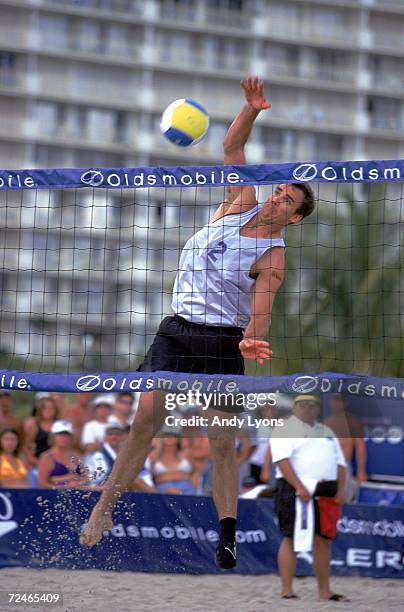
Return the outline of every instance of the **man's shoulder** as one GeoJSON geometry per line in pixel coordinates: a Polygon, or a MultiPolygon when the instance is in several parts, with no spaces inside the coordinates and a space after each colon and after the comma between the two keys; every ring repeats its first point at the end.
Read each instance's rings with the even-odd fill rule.
{"type": "Polygon", "coordinates": [[[227,217],[233,215],[241,215],[245,213],[249,212],[255,208],[259,204],[255,196],[255,188],[253,192],[249,193],[248,197],[241,198],[241,194],[232,201],[227,200],[221,203],[219,207],[211,219],[209,223],[214,223],[227,217]]]}
{"type": "Polygon", "coordinates": [[[88,421],[84,424],[83,429],[88,430],[94,428],[95,424],[99,423],[98,422],[94,420],[89,420],[91,421],[88,421]]]}
{"type": "Polygon", "coordinates": [[[20,428],[24,426],[24,423],[22,418],[16,415],[12,414],[8,414],[3,423],[0,424],[3,428],[3,429],[7,427],[13,427],[20,428]]]}
{"type": "Polygon", "coordinates": [[[271,434],[271,438],[285,438],[289,437],[291,438],[295,437],[291,434],[295,433],[299,428],[300,421],[292,414],[291,416],[285,419],[283,426],[278,426],[274,428],[271,434]]]}
{"type": "Polygon", "coordinates": [[[321,433],[326,437],[330,437],[335,438],[337,437],[335,433],[331,427],[324,422],[316,422],[316,426],[320,433],[321,433]]]}

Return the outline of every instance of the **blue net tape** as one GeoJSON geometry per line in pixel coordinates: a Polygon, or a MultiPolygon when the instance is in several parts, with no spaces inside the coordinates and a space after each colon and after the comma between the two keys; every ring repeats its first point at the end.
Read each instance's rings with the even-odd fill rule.
{"type": "Polygon", "coordinates": [[[9,170],[0,170],[0,190],[17,189],[76,188],[85,187],[114,188],[155,187],[216,187],[239,184],[248,185],[266,185],[287,182],[340,182],[344,183],[367,182],[393,182],[404,180],[404,160],[374,160],[370,161],[326,161],[285,163],[285,164],[217,166],[161,167],[116,168],[9,170]]]}
{"type": "Polygon", "coordinates": [[[150,391],[156,390],[185,393],[189,391],[205,393],[273,393],[277,392],[290,394],[303,393],[339,393],[350,396],[404,401],[404,379],[388,378],[356,374],[346,374],[327,372],[308,375],[299,373],[285,376],[248,376],[189,374],[158,371],[152,372],[69,373],[71,374],[26,372],[7,370],[0,370],[0,389],[8,389],[18,391],[88,392],[150,391]]]}

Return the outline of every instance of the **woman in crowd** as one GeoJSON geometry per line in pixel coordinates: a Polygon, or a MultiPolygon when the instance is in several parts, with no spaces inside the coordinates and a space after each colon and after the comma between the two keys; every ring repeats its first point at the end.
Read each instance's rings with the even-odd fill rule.
{"type": "Polygon", "coordinates": [[[196,489],[192,481],[192,476],[194,472],[194,466],[190,459],[184,456],[181,449],[181,439],[175,436],[167,436],[159,440],[158,448],[150,453],[151,470],[157,490],[162,493],[189,494],[196,494],[196,489]]]}
{"type": "Polygon", "coordinates": [[[26,419],[25,425],[27,452],[27,457],[30,465],[37,466],[40,455],[44,452],[48,451],[50,447],[50,432],[54,423],[58,418],[58,408],[56,403],[50,395],[48,397],[44,397],[35,402],[34,415],[26,419]]]}
{"type": "Polygon", "coordinates": [[[87,484],[88,479],[83,468],[79,464],[79,458],[73,456],[73,429],[72,424],[68,421],[59,420],[54,423],[51,429],[51,446],[49,450],[41,454],[38,464],[38,486],[42,488],[81,488],[87,484]]]}
{"type": "Polygon", "coordinates": [[[11,428],[5,428],[0,435],[0,487],[7,488],[25,488],[29,486],[27,471],[27,467],[19,455],[21,444],[21,440],[16,430],[11,428]]]}

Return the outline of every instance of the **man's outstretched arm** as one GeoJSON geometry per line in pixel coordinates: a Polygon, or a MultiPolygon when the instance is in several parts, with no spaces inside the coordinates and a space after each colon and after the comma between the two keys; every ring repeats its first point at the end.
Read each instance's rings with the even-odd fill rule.
{"type": "MultiPolygon", "coordinates": [[[[263,81],[258,78],[249,76],[246,80],[242,80],[240,84],[244,91],[246,103],[229,128],[224,141],[224,164],[229,165],[238,165],[246,163],[245,150],[245,146],[249,138],[254,122],[261,110],[268,109],[272,106],[266,101],[263,81]]],[[[227,197],[216,212],[212,220],[215,221],[222,217],[225,213],[239,212],[243,212],[255,206],[256,202],[255,188],[252,186],[243,187],[239,185],[235,185],[228,188],[227,197]]]]}

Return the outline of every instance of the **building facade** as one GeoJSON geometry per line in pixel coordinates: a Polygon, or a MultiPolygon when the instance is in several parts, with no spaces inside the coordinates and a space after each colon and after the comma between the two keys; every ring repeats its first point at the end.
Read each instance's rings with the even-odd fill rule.
{"type": "MultiPolygon", "coordinates": [[[[0,0],[0,166],[4,168],[101,167],[218,164],[222,161],[222,142],[228,125],[243,103],[238,80],[248,74],[260,74],[273,109],[259,117],[248,147],[248,160],[257,163],[328,159],[394,159],[404,157],[404,1],[395,0],[0,0]],[[173,99],[191,96],[208,108],[212,123],[206,139],[196,147],[183,150],[165,141],[159,130],[160,113],[173,99]]],[[[169,295],[181,245],[189,234],[208,219],[208,206],[194,207],[195,193],[185,189],[182,194],[129,192],[23,194],[15,192],[1,198],[3,208],[1,294],[2,309],[0,350],[39,360],[41,369],[51,362],[63,364],[68,351],[71,367],[125,369],[137,363],[162,313],[169,311],[169,295]]]]}

